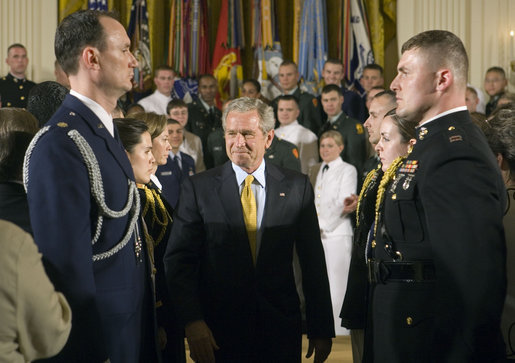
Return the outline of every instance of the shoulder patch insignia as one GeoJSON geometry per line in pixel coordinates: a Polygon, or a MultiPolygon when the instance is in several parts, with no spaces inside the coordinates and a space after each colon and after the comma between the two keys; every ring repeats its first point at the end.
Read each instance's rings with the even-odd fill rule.
{"type": "Polygon", "coordinates": [[[292,153],[297,160],[299,157],[299,153],[297,149],[298,148],[293,148],[292,151],[292,153]]]}
{"type": "Polygon", "coordinates": [[[318,106],[318,100],[315,96],[312,100],[313,106],[316,107],[318,106]]]}
{"type": "Polygon", "coordinates": [[[68,127],[68,124],[65,122],[60,122],[56,124],[58,125],[56,126],[63,128],[68,127]]]}
{"type": "Polygon", "coordinates": [[[358,123],[356,123],[356,131],[358,135],[360,135],[364,133],[364,130],[362,124],[358,123]]]}

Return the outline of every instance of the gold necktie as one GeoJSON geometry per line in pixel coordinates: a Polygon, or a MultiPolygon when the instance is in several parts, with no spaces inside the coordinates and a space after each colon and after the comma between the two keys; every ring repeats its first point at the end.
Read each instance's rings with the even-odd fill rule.
{"type": "Polygon", "coordinates": [[[248,175],[245,180],[245,184],[242,191],[241,196],[241,200],[243,211],[244,220],[246,228],[252,255],[254,265],[256,261],[256,243],[257,221],[257,210],[255,197],[252,191],[251,186],[255,176],[248,175]]]}

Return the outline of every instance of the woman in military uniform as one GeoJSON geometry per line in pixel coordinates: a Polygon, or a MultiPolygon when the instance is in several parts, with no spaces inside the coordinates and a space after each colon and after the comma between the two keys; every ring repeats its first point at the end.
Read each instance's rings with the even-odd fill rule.
{"type": "MultiPolygon", "coordinates": [[[[378,143],[375,148],[380,158],[383,175],[377,189],[377,194],[374,213],[374,220],[369,235],[369,242],[366,249],[367,257],[373,257],[376,245],[376,237],[378,233],[382,233],[382,224],[384,209],[384,200],[385,192],[391,185],[394,180],[399,168],[402,164],[411,150],[416,141],[415,130],[415,124],[410,123],[396,115],[395,109],[388,112],[385,116],[380,125],[380,138],[378,143]]],[[[372,361],[371,351],[372,349],[371,318],[371,304],[366,309],[368,309],[367,325],[365,335],[364,362],[372,361]]]]}
{"type": "Polygon", "coordinates": [[[184,341],[182,330],[177,328],[171,307],[167,289],[163,263],[163,257],[171,230],[173,209],[162,195],[159,181],[154,174],[157,165],[165,165],[170,147],[168,140],[168,132],[166,126],[166,116],[150,113],[134,115],[135,119],[116,119],[115,122],[120,133],[120,137],[125,147],[134,170],[141,202],[142,230],[151,261],[155,283],[155,293],[156,315],[158,327],[158,343],[162,353],[162,362],[185,362],[184,341]],[[135,168],[139,159],[128,150],[128,144],[137,137],[137,129],[141,130],[141,124],[148,130],[140,137],[146,139],[148,133],[148,139],[145,143],[145,153],[150,155],[152,159],[152,164],[149,172],[147,164],[144,170],[146,178],[139,179],[135,168]]]}

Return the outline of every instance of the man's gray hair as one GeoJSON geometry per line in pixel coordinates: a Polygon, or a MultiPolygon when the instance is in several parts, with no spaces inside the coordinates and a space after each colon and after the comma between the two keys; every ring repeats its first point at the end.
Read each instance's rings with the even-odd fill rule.
{"type": "Polygon", "coordinates": [[[274,129],[275,125],[275,120],[274,116],[273,109],[261,100],[254,98],[242,97],[231,101],[227,104],[222,117],[222,125],[225,132],[226,126],[226,120],[227,116],[230,112],[234,112],[243,113],[256,110],[260,119],[260,127],[264,134],[265,134],[274,129]]]}

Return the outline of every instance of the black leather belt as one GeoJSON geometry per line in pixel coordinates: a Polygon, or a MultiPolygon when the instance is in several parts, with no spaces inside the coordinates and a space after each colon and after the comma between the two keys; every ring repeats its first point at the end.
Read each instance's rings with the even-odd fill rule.
{"type": "Polygon", "coordinates": [[[373,284],[392,282],[412,282],[435,281],[435,269],[432,261],[403,261],[393,262],[368,259],[368,272],[369,282],[373,284]]]}

